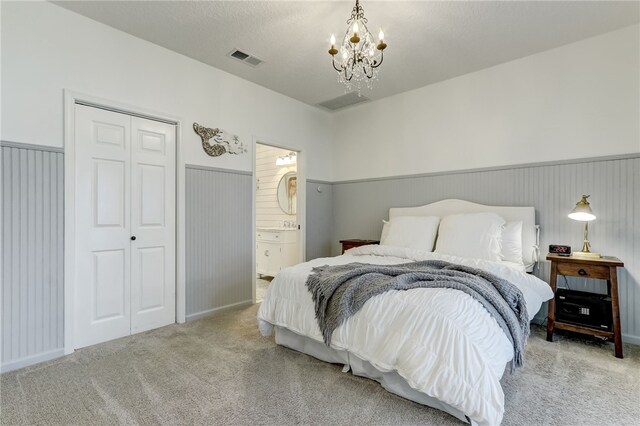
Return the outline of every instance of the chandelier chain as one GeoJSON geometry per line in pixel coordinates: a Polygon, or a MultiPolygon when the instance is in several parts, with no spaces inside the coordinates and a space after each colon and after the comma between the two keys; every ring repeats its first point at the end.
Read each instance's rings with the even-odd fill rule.
{"type": "Polygon", "coordinates": [[[368,23],[368,19],[364,17],[364,11],[363,7],[359,5],[359,0],[356,0],[356,3],[353,9],[352,8],[351,16],[346,22],[347,24],[351,24],[352,22],[356,20],[360,20],[365,23],[368,23]]]}

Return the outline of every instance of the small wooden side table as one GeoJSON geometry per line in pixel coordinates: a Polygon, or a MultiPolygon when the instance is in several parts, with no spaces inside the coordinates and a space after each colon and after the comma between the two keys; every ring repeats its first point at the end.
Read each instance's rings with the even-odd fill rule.
{"type": "Polygon", "coordinates": [[[613,257],[594,258],[566,257],[550,254],[545,258],[551,262],[550,285],[554,293],[554,298],[549,301],[547,332],[547,341],[553,341],[554,328],[613,339],[615,347],[615,356],[623,359],[623,350],[621,334],[617,272],[617,267],[625,267],[620,259],[613,257]],[[611,298],[613,327],[613,331],[608,331],[556,321],[555,320],[556,309],[555,296],[557,288],[557,275],[572,276],[586,278],[602,279],[607,281],[608,294],[611,298]]]}
{"type": "Polygon", "coordinates": [[[339,240],[342,245],[342,253],[352,248],[367,245],[379,244],[381,242],[378,240],[373,240],[353,239],[347,239],[343,240],[339,240]]]}

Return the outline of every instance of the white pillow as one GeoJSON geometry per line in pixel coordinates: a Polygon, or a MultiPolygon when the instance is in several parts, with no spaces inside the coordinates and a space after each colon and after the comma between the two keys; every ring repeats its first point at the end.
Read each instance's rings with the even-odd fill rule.
{"type": "Polygon", "coordinates": [[[446,216],[441,220],[437,243],[435,251],[442,254],[493,261],[501,261],[501,244],[502,230],[506,222],[502,217],[494,213],[477,213],[473,214],[462,214],[446,216]]]}
{"type": "Polygon", "coordinates": [[[522,233],[523,221],[506,222],[502,232],[501,247],[503,260],[521,265],[523,264],[522,237],[522,233]]]}
{"type": "Polygon", "coordinates": [[[380,239],[380,245],[385,245],[385,242],[388,236],[390,227],[389,221],[383,220],[383,226],[380,239]]]}
{"type": "Polygon", "coordinates": [[[401,216],[392,219],[387,226],[389,231],[383,241],[381,241],[381,245],[405,247],[412,249],[417,249],[431,252],[432,253],[440,219],[434,216],[401,216]]]}

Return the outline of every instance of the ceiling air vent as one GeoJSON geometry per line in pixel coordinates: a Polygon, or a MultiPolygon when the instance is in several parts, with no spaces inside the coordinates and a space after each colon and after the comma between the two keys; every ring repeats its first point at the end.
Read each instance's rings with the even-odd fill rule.
{"type": "Polygon", "coordinates": [[[318,105],[332,111],[340,109],[349,106],[364,102],[371,100],[366,97],[361,95],[359,96],[357,92],[351,92],[344,95],[319,103],[318,105]]]}
{"type": "Polygon", "coordinates": [[[253,67],[260,65],[264,61],[254,56],[244,52],[237,49],[233,49],[227,56],[231,57],[253,67]]]}

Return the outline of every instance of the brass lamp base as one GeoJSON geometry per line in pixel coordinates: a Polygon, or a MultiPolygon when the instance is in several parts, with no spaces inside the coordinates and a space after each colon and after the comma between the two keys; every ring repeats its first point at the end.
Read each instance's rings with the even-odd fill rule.
{"type": "Polygon", "coordinates": [[[572,253],[574,257],[588,258],[601,258],[602,256],[598,253],[591,252],[590,249],[591,245],[588,238],[588,223],[589,222],[585,221],[583,246],[581,251],[572,253]]]}
{"type": "Polygon", "coordinates": [[[578,252],[574,252],[573,251],[572,256],[576,257],[585,258],[600,258],[602,257],[600,253],[597,253],[580,251],[578,252]]]}

